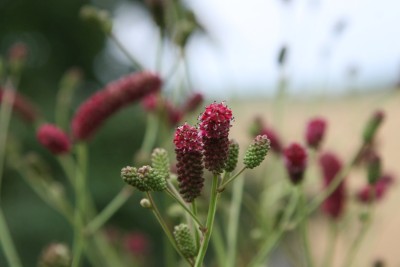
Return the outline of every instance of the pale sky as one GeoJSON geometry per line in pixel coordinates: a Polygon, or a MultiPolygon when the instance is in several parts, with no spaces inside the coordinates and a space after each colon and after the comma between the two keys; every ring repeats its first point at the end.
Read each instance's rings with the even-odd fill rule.
{"type": "MultiPolygon", "coordinates": [[[[323,87],[330,91],[344,91],[350,88],[391,88],[400,78],[400,29],[399,24],[400,0],[306,0],[293,0],[289,1],[277,0],[193,0],[188,2],[209,33],[208,37],[198,35],[193,37],[188,48],[188,58],[190,73],[195,88],[211,96],[222,96],[227,93],[235,95],[252,94],[272,95],[276,88],[279,72],[276,61],[277,55],[282,44],[288,44],[288,55],[287,74],[290,78],[289,91],[297,93],[317,90],[323,87]],[[333,28],[340,21],[346,21],[346,27],[341,35],[334,35],[333,28]],[[359,71],[358,76],[350,82],[346,70],[355,65],[359,71]]],[[[148,69],[154,69],[157,46],[157,31],[145,12],[136,5],[128,3],[117,9],[114,15],[114,31],[132,54],[136,56],[148,69]]],[[[176,59],[175,53],[167,46],[163,69],[165,74],[176,59]]],[[[128,62],[124,56],[113,48],[112,53],[121,61],[128,62]]]]}

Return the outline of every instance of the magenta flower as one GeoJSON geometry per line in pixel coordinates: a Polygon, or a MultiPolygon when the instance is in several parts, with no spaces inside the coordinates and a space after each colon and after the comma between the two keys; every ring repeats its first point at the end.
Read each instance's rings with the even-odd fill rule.
{"type": "Polygon", "coordinates": [[[203,144],[205,168],[214,173],[215,174],[219,174],[223,172],[228,157],[229,145],[229,141],[228,137],[232,119],[232,111],[223,103],[213,103],[206,107],[206,109],[203,114],[201,114],[199,118],[200,122],[199,126],[203,144]]]}
{"type": "Polygon", "coordinates": [[[8,89],[4,89],[0,87],[0,104],[3,100],[3,99],[6,95],[6,90],[9,94],[7,95],[14,99],[13,100],[12,106],[13,110],[14,111],[25,121],[28,123],[32,123],[36,121],[38,119],[39,115],[37,110],[33,105],[33,104],[20,94],[18,92],[12,91],[8,89]]]}
{"type": "Polygon", "coordinates": [[[327,124],[325,120],[321,118],[315,118],[311,120],[310,120],[307,125],[305,135],[306,142],[309,147],[316,149],[318,149],[320,145],[323,140],[326,129],[327,124]]]}
{"type": "Polygon", "coordinates": [[[296,143],[293,143],[287,147],[283,152],[284,158],[284,163],[286,167],[289,177],[293,184],[297,185],[298,184],[303,180],[304,172],[306,168],[307,164],[307,155],[306,151],[300,144],[296,143]]]}
{"type": "MultiPolygon", "coordinates": [[[[345,185],[344,179],[328,198],[326,198],[322,206],[322,211],[331,217],[335,219],[340,217],[344,210],[346,198],[345,185]]],[[[332,153],[325,153],[321,155],[319,161],[324,180],[324,188],[328,187],[332,181],[333,181],[340,171],[342,167],[340,160],[332,153]]]]}
{"type": "Polygon", "coordinates": [[[72,121],[72,134],[74,139],[82,141],[86,140],[93,136],[100,126],[112,115],[122,108],[129,105],[133,102],[141,99],[147,95],[159,91],[161,87],[161,79],[155,74],[148,72],[139,72],[123,77],[116,81],[110,83],[103,89],[93,95],[80,106],[72,121]]]}
{"type": "Polygon", "coordinates": [[[196,128],[185,123],[183,126],[178,127],[175,133],[174,142],[177,161],[177,170],[179,187],[179,191],[186,202],[191,202],[200,195],[204,184],[203,171],[203,164],[202,160],[203,156],[202,151],[202,143],[197,129],[196,128]]]}
{"type": "Polygon", "coordinates": [[[38,129],[37,134],[37,138],[40,143],[46,148],[54,154],[56,155],[68,153],[70,150],[71,144],[69,139],[67,135],[59,128],[54,125],[50,124],[44,124],[38,129]]]}

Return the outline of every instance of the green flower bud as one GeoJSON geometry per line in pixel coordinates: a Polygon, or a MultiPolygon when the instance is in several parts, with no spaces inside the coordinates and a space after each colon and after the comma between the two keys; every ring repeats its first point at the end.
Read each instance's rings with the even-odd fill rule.
{"type": "Polygon", "coordinates": [[[138,172],[142,170],[140,169],[143,169],[143,174],[147,177],[146,181],[152,191],[162,191],[166,189],[167,185],[167,183],[165,177],[157,171],[151,167],[149,166],[144,166],[138,170],[138,172]]]}
{"type": "Polygon", "coordinates": [[[109,14],[106,10],[102,10],[92,6],[88,5],[81,7],[80,14],[81,18],[90,21],[92,21],[98,24],[105,33],[107,34],[111,33],[112,29],[112,21],[109,14]]]}
{"type": "Polygon", "coordinates": [[[53,243],[46,247],[43,251],[40,257],[38,265],[40,267],[69,267],[71,264],[71,254],[69,249],[65,244],[59,243],[53,243]]]}
{"type": "Polygon", "coordinates": [[[196,256],[197,252],[195,245],[195,243],[190,231],[189,226],[185,224],[181,224],[174,227],[174,232],[173,232],[175,240],[176,240],[177,246],[182,253],[186,258],[191,258],[196,256]]]}
{"type": "Polygon", "coordinates": [[[121,176],[124,181],[125,182],[130,185],[135,187],[136,188],[140,191],[145,192],[150,191],[150,188],[146,180],[148,179],[148,175],[144,175],[143,168],[140,172],[134,167],[127,166],[127,167],[121,169],[121,176]]]}
{"type": "Polygon", "coordinates": [[[231,139],[229,143],[228,158],[225,167],[225,171],[228,172],[232,172],[236,168],[238,160],[239,150],[239,145],[235,140],[231,139]]]}
{"type": "Polygon", "coordinates": [[[247,168],[252,169],[260,165],[261,163],[264,159],[268,152],[270,148],[270,141],[266,135],[260,135],[256,136],[252,144],[251,144],[246,152],[244,159],[244,164],[247,168]]]}
{"type": "Polygon", "coordinates": [[[154,149],[152,154],[151,157],[152,167],[165,179],[169,178],[170,163],[168,154],[166,150],[162,148],[157,148],[155,149],[154,149]]]}
{"type": "Polygon", "coordinates": [[[368,180],[369,184],[374,184],[378,181],[381,176],[381,160],[379,156],[375,154],[374,154],[372,155],[371,155],[369,160],[367,170],[368,168],[368,180]]]}
{"type": "Polygon", "coordinates": [[[368,144],[372,142],[374,137],[375,136],[378,129],[382,123],[384,119],[384,112],[382,111],[376,111],[370,119],[367,124],[365,128],[363,133],[363,137],[364,143],[368,144]]]}

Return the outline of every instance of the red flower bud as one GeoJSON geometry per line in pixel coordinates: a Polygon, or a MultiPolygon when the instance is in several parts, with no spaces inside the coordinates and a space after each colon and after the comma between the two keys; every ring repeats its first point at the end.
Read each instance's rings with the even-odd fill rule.
{"type": "Polygon", "coordinates": [[[388,188],[393,184],[394,180],[393,176],[386,174],[379,178],[377,182],[374,184],[369,184],[362,188],[358,191],[357,196],[358,201],[359,201],[366,204],[372,202],[373,200],[377,201],[382,199],[385,195],[387,191],[388,188]]]}
{"type": "Polygon", "coordinates": [[[37,138],[40,143],[54,154],[58,155],[59,154],[64,154],[69,152],[70,150],[70,145],[71,147],[70,141],[67,135],[59,128],[54,125],[50,124],[45,124],[41,126],[37,132],[37,138]]]}
{"type": "Polygon", "coordinates": [[[72,121],[72,133],[75,140],[86,140],[90,138],[105,121],[108,118],[122,108],[142,98],[147,95],[160,90],[161,84],[161,80],[157,75],[147,72],[139,72],[123,77],[116,81],[109,83],[103,90],[99,91],[93,95],[80,106],[72,121]]]}
{"type": "Polygon", "coordinates": [[[311,120],[310,120],[307,125],[305,134],[305,138],[308,146],[312,148],[317,149],[319,148],[320,144],[323,140],[326,128],[326,122],[324,119],[320,118],[315,118],[311,120]]]}
{"type": "MultiPolygon", "coordinates": [[[[326,198],[322,206],[322,210],[328,215],[333,218],[338,218],[343,212],[345,204],[346,199],[345,184],[343,180],[339,185],[333,192],[333,193],[326,198]]],[[[334,154],[330,153],[324,153],[319,160],[321,170],[323,174],[324,182],[324,188],[328,187],[332,181],[333,181],[340,171],[342,167],[342,165],[340,161],[334,154]]]]}
{"type": "Polygon", "coordinates": [[[307,164],[307,155],[306,151],[300,144],[296,143],[293,143],[287,147],[283,152],[284,156],[284,162],[289,175],[289,177],[293,184],[299,184],[303,180],[304,172],[306,168],[307,164]]]}

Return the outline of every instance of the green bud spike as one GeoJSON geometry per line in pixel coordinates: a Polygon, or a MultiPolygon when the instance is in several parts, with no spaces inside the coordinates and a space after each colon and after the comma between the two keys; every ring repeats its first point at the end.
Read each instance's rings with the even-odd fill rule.
{"type": "Polygon", "coordinates": [[[144,171],[142,168],[138,170],[134,167],[127,166],[127,167],[121,169],[121,176],[124,181],[125,182],[130,185],[135,187],[136,188],[140,191],[145,192],[150,191],[150,188],[145,180],[147,179],[146,175],[144,175],[144,171]],[[140,174],[139,171],[139,170],[140,170],[140,174]]]}
{"type": "Polygon", "coordinates": [[[384,119],[384,115],[383,111],[376,111],[370,119],[365,128],[363,133],[363,137],[364,143],[368,144],[372,142],[375,136],[377,131],[382,123],[384,119]]]}
{"type": "Polygon", "coordinates": [[[270,141],[266,135],[259,135],[257,136],[256,136],[252,144],[251,144],[246,152],[244,159],[244,164],[247,168],[252,169],[260,165],[261,163],[264,159],[270,149],[270,141]]]}
{"type": "Polygon", "coordinates": [[[161,174],[150,166],[145,166],[141,168],[151,168],[148,170],[148,174],[146,174],[148,177],[148,179],[146,179],[147,183],[153,192],[154,191],[162,191],[166,189],[167,187],[167,183],[164,175],[161,174]]]}
{"type": "Polygon", "coordinates": [[[151,157],[152,166],[164,179],[168,179],[169,178],[170,170],[170,163],[168,154],[166,150],[162,148],[157,148],[155,149],[154,149],[152,154],[151,157]]]}
{"type": "Polygon", "coordinates": [[[185,224],[181,224],[174,227],[174,232],[173,232],[175,240],[176,240],[177,246],[182,253],[186,258],[192,258],[196,256],[197,249],[196,251],[196,249],[194,240],[192,236],[189,227],[185,224]]]}
{"type": "Polygon", "coordinates": [[[381,176],[381,160],[379,156],[375,154],[371,156],[371,157],[369,160],[367,170],[368,168],[368,181],[370,185],[374,184],[378,181],[381,176]]]}
{"type": "Polygon", "coordinates": [[[228,172],[232,172],[236,168],[238,160],[239,150],[239,145],[235,140],[231,139],[229,144],[228,157],[225,167],[225,171],[228,172]]]}

